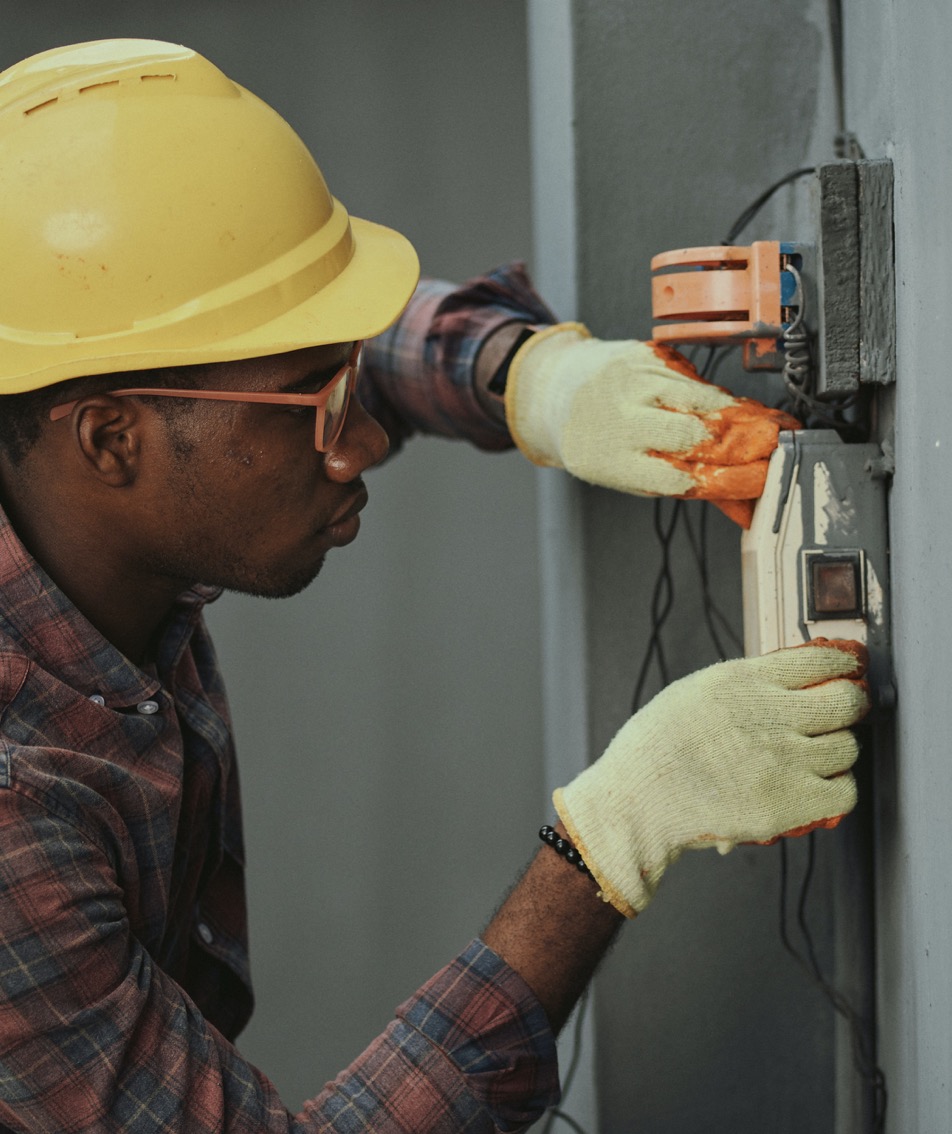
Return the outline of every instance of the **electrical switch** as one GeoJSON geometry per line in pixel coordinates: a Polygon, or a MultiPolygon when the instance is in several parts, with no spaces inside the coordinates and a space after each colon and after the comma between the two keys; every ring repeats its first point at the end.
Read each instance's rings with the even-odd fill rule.
{"type": "Polygon", "coordinates": [[[874,472],[881,450],[875,443],[845,443],[834,430],[806,430],[780,433],[780,444],[770,460],[764,493],[756,507],[751,527],[741,540],[745,645],[749,657],[820,638],[844,638],[862,641],[870,651],[870,682],[881,704],[890,701],[892,692],[889,652],[889,586],[885,484],[874,472]]]}
{"type": "Polygon", "coordinates": [[[804,553],[806,572],[807,621],[814,621],[833,618],[863,618],[866,614],[862,587],[864,563],[862,551],[832,553],[809,551],[804,553]]]}
{"type": "Polygon", "coordinates": [[[806,339],[797,336],[802,327],[810,327],[814,394],[822,401],[848,397],[865,386],[885,386],[895,382],[895,307],[892,163],[888,159],[826,162],[815,169],[811,198],[814,215],[813,238],[808,244],[758,240],[747,246],[727,245],[679,249],[658,254],[652,260],[653,339],[672,345],[742,345],[746,370],[784,370],[792,350],[799,355],[806,339]]]}

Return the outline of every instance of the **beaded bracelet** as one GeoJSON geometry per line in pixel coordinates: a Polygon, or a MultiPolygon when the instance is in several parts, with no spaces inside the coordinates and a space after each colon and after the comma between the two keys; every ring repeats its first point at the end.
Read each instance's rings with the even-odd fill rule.
{"type": "Polygon", "coordinates": [[[559,836],[556,830],[552,826],[544,825],[539,832],[540,839],[555,850],[559,855],[563,857],[571,864],[576,866],[580,873],[591,876],[591,872],[583,860],[578,850],[567,840],[559,836]]]}

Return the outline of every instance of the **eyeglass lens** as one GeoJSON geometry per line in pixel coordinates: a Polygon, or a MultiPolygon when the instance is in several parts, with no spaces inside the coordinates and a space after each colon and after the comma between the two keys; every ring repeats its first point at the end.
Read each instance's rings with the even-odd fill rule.
{"type": "Polygon", "coordinates": [[[335,384],[324,407],[321,449],[325,451],[333,445],[342,430],[351,394],[356,382],[357,366],[349,364],[342,379],[335,384]]]}

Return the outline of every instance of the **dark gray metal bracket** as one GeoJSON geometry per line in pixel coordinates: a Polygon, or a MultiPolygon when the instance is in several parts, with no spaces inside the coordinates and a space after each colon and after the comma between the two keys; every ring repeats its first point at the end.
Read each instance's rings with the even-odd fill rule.
{"type": "Polygon", "coordinates": [[[886,159],[832,162],[817,167],[813,198],[817,218],[816,295],[819,308],[817,343],[817,393],[821,398],[841,397],[857,391],[861,385],[887,385],[895,381],[895,290],[892,162],[886,159]]]}

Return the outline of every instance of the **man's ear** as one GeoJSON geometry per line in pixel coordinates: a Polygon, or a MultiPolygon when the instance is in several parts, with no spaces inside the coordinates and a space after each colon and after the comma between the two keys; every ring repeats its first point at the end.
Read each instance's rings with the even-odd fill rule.
{"type": "Polygon", "coordinates": [[[77,450],[88,471],[105,484],[117,487],[124,487],[132,484],[138,474],[143,445],[143,431],[149,426],[140,404],[128,398],[117,398],[104,394],[90,396],[81,400],[73,411],[69,424],[77,450]]]}

